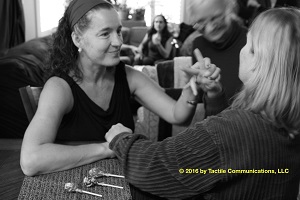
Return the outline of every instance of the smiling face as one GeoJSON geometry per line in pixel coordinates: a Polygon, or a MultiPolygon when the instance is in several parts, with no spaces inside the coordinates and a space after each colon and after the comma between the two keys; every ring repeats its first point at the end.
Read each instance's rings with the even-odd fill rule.
{"type": "Polygon", "coordinates": [[[110,66],[114,66],[118,64],[120,60],[120,49],[123,42],[121,31],[121,23],[117,12],[113,9],[99,9],[90,13],[88,17],[91,19],[91,23],[90,23],[88,28],[80,37],[79,47],[82,48],[82,52],[80,54],[80,58],[84,62],[89,62],[93,65],[110,66]]]}
{"type": "Polygon", "coordinates": [[[197,2],[196,2],[191,9],[195,23],[194,28],[198,30],[206,39],[212,42],[218,41],[226,32],[230,27],[231,22],[228,14],[227,13],[227,6],[224,0],[201,0],[197,2]]]}

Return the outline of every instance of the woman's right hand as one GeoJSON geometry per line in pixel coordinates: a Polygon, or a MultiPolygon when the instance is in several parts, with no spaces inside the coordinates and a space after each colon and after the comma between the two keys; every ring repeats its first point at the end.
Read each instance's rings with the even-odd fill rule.
{"type": "Polygon", "coordinates": [[[195,94],[199,93],[197,92],[198,88],[200,88],[205,92],[207,93],[208,97],[212,98],[218,95],[222,90],[222,86],[220,82],[221,75],[220,74],[221,70],[216,65],[212,64],[210,59],[208,58],[203,58],[202,54],[201,53],[198,49],[194,49],[194,54],[198,62],[196,62],[193,66],[189,67],[182,68],[182,69],[185,73],[191,77],[189,82],[187,86],[190,86],[193,91],[194,95],[195,94]]]}
{"type": "Polygon", "coordinates": [[[153,33],[152,40],[153,44],[158,45],[162,44],[161,43],[161,35],[158,33],[154,34],[153,33]]]}

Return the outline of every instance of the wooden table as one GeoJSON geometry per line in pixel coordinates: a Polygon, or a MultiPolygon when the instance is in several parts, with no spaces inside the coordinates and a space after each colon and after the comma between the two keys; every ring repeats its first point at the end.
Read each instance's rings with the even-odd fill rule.
{"type": "MultiPolygon", "coordinates": [[[[0,139],[0,199],[7,200],[13,200],[18,199],[19,194],[21,190],[23,181],[25,177],[20,167],[20,149],[22,141],[21,139],[0,139]]],[[[132,199],[143,200],[158,200],[163,199],[147,193],[141,191],[134,187],[135,186],[130,185],[130,192],[131,190],[132,199]]]]}

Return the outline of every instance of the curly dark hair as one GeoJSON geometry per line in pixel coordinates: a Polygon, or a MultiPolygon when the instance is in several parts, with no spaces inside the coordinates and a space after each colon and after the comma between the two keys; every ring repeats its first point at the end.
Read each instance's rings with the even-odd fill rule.
{"type": "Polygon", "coordinates": [[[69,22],[69,16],[67,11],[68,7],[63,16],[59,21],[59,24],[56,31],[52,36],[53,37],[53,41],[52,45],[50,49],[50,54],[48,58],[46,69],[46,79],[54,75],[59,77],[63,73],[68,73],[72,72],[72,76],[78,81],[82,81],[82,73],[77,64],[78,52],[78,48],[74,44],[71,36],[72,32],[80,35],[86,30],[87,30],[91,22],[90,13],[97,10],[102,9],[115,9],[110,3],[103,3],[94,7],[89,11],[72,27],[69,22]]]}
{"type": "Polygon", "coordinates": [[[166,19],[163,15],[159,14],[161,15],[156,15],[153,20],[152,23],[151,27],[148,32],[148,37],[147,44],[151,39],[153,34],[157,33],[156,29],[154,27],[154,23],[156,18],[160,16],[161,17],[162,17],[165,24],[165,26],[162,31],[162,38],[161,42],[163,46],[164,46],[168,39],[170,38],[171,34],[168,30],[168,23],[166,19]]]}

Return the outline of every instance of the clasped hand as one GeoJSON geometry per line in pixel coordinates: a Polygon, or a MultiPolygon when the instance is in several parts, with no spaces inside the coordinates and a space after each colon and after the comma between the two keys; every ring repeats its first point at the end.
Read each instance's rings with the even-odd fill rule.
{"type": "Polygon", "coordinates": [[[195,49],[194,52],[195,58],[196,56],[197,61],[193,66],[189,67],[184,67],[180,69],[185,73],[189,81],[185,87],[184,88],[192,87],[191,88],[192,90],[194,95],[197,96],[199,88],[200,89],[201,89],[211,98],[216,96],[222,91],[222,87],[220,81],[221,76],[220,75],[221,70],[216,65],[212,64],[210,59],[206,57],[204,59],[201,53],[198,49],[195,49]]]}
{"type": "Polygon", "coordinates": [[[113,138],[117,135],[124,132],[131,133],[133,133],[132,130],[124,126],[120,123],[117,124],[112,126],[108,132],[106,133],[105,138],[107,141],[108,142],[110,143],[113,138]]]}

